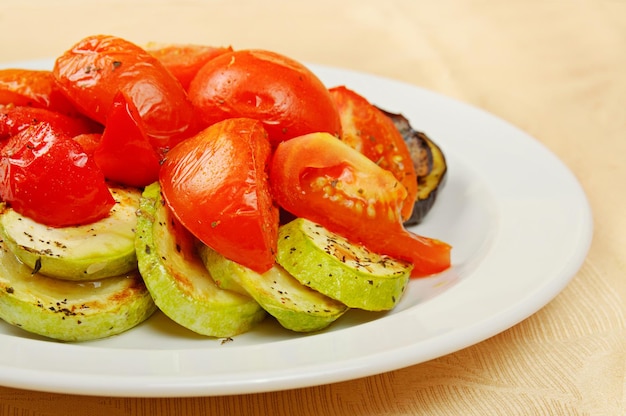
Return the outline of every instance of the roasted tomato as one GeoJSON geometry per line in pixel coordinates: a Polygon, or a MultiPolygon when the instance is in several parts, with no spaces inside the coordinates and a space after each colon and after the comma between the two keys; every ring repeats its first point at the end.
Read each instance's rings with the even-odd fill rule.
{"type": "Polygon", "coordinates": [[[43,108],[7,105],[8,106],[0,106],[0,140],[8,138],[29,127],[38,123],[45,122],[53,126],[56,131],[61,131],[71,136],[87,133],[95,133],[101,130],[101,126],[83,117],[73,117],[43,108]]]}
{"type": "Polygon", "coordinates": [[[73,140],[80,144],[83,150],[89,157],[93,157],[93,155],[100,142],[102,135],[101,133],[82,133],[84,134],[79,134],[73,137],[73,140]]]}
{"type": "Polygon", "coordinates": [[[9,139],[0,152],[0,197],[18,212],[38,222],[55,227],[62,227],[93,222],[107,216],[115,202],[105,182],[105,178],[95,163],[70,136],[56,130],[46,122],[29,127],[9,139]]]}
{"type": "Polygon", "coordinates": [[[122,91],[138,110],[152,144],[155,148],[164,153],[180,141],[195,132],[194,111],[180,83],[163,65],[159,60],[135,44],[115,36],[98,35],[85,38],[63,54],[55,62],[53,73],[59,86],[77,107],[88,116],[105,125],[117,91],[122,91]]]}
{"type": "Polygon", "coordinates": [[[390,171],[407,190],[407,197],[402,206],[402,218],[406,220],[411,217],[418,189],[417,177],[410,152],[401,134],[395,126],[392,120],[362,96],[343,86],[330,88],[330,93],[336,105],[340,115],[342,126],[341,140],[362,153],[381,167],[390,171]]]}
{"type": "Polygon", "coordinates": [[[262,121],[271,141],[274,146],[282,141],[305,134],[315,132],[327,132],[338,136],[341,131],[341,124],[334,104],[326,87],[310,70],[300,63],[277,53],[263,50],[239,50],[221,55],[207,62],[192,81],[189,90],[189,97],[198,111],[203,122],[210,125],[228,118],[241,117],[252,118],[262,121]]]}
{"type": "Polygon", "coordinates": [[[401,208],[406,198],[406,190],[390,172],[382,168],[359,152],[327,133],[314,133],[289,140],[278,145],[271,162],[270,181],[272,194],[279,205],[296,216],[306,218],[367,247],[371,250],[395,258],[412,262],[414,266],[412,277],[423,276],[442,271],[450,267],[450,246],[444,242],[420,236],[406,230],[402,225],[401,208]]]}
{"type": "Polygon", "coordinates": [[[138,111],[130,100],[127,100],[124,93],[120,91],[114,100],[113,107],[108,114],[107,124],[101,138],[94,151],[93,156],[96,163],[101,169],[107,179],[129,186],[143,187],[157,180],[160,167],[159,155],[152,146],[143,127],[138,111]]]}
{"type": "Polygon", "coordinates": [[[55,79],[51,71],[45,70],[34,70],[13,68],[15,69],[0,69],[0,104],[12,104],[18,106],[26,106],[30,107],[43,108],[69,115],[77,115],[77,110],[73,105],[56,86],[55,79]]]}
{"type": "Polygon", "coordinates": [[[177,219],[201,241],[226,257],[249,268],[262,273],[272,267],[276,250],[278,223],[278,209],[273,203],[269,188],[267,172],[271,149],[267,134],[260,121],[238,118],[216,123],[180,144],[169,152],[160,172],[160,184],[165,201],[177,219]]]}
{"type": "Polygon", "coordinates": [[[158,59],[180,82],[183,88],[187,90],[192,79],[204,64],[210,60],[222,54],[233,51],[232,47],[215,47],[203,45],[189,44],[170,44],[157,47],[150,47],[146,50],[158,59]]]}

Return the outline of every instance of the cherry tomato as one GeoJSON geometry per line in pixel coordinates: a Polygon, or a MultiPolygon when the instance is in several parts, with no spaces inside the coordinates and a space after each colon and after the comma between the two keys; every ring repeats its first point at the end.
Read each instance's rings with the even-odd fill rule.
{"type": "Polygon", "coordinates": [[[187,90],[192,79],[203,65],[210,60],[222,54],[233,51],[232,47],[216,47],[192,44],[172,44],[148,49],[147,51],[158,59],[179,81],[185,90],[187,90]]]}
{"type": "Polygon", "coordinates": [[[54,126],[55,130],[62,131],[68,135],[73,136],[85,133],[93,133],[99,131],[102,127],[84,117],[73,117],[43,108],[7,105],[9,106],[0,106],[0,141],[14,135],[28,127],[37,124],[41,122],[45,122],[54,126]]]}
{"type": "Polygon", "coordinates": [[[165,152],[183,139],[195,132],[194,110],[178,80],[154,57],[138,46],[126,40],[112,36],[98,35],[85,38],[63,54],[55,62],[53,73],[59,86],[81,111],[98,122],[106,124],[109,110],[118,91],[123,91],[137,109],[153,146],[160,151],[165,152]]]}
{"type": "Polygon", "coordinates": [[[101,169],[107,179],[129,186],[142,187],[158,180],[158,174],[160,167],[159,156],[150,143],[137,110],[131,101],[127,100],[123,92],[119,92],[113,102],[113,108],[109,111],[107,123],[101,138],[94,150],[93,156],[96,163],[101,169]]]}
{"type": "Polygon", "coordinates": [[[0,104],[12,104],[18,106],[25,106],[43,108],[69,115],[78,115],[78,111],[74,106],[63,94],[56,85],[54,77],[51,71],[45,70],[32,70],[26,69],[13,68],[9,69],[0,69],[0,104]]]}
{"type": "Polygon", "coordinates": [[[270,144],[261,122],[251,119],[240,118],[224,120],[211,126],[183,142],[170,151],[162,166],[159,179],[165,201],[177,219],[200,240],[226,257],[260,273],[267,271],[274,264],[278,229],[278,209],[273,203],[268,184],[267,171],[271,150],[270,144]]]}
{"type": "Polygon", "coordinates": [[[367,247],[371,250],[395,258],[412,262],[414,266],[412,277],[423,276],[442,271],[450,266],[450,246],[444,242],[419,236],[406,230],[402,225],[401,208],[406,198],[406,190],[390,172],[381,168],[361,153],[327,133],[314,133],[289,140],[278,145],[272,159],[270,171],[271,192],[279,205],[296,216],[306,218],[367,247]]]}
{"type": "Polygon", "coordinates": [[[105,182],[104,176],[93,160],[84,153],[80,145],[68,135],[54,130],[50,124],[41,123],[29,127],[9,139],[0,152],[0,197],[18,212],[38,222],[55,227],[62,227],[93,222],[106,217],[115,202],[105,182]]]}
{"type": "Polygon", "coordinates": [[[307,68],[297,61],[273,52],[261,50],[239,50],[221,55],[207,62],[192,81],[189,88],[189,97],[199,113],[202,121],[208,125],[233,117],[246,117],[262,121],[271,141],[274,146],[282,141],[308,133],[317,132],[328,132],[338,136],[341,131],[341,125],[337,111],[328,91],[321,81],[307,68]]]}
{"type": "Polygon", "coordinates": [[[405,220],[411,217],[418,189],[417,177],[410,152],[401,134],[395,126],[392,120],[362,96],[343,86],[330,88],[330,93],[338,109],[342,124],[342,131],[341,140],[362,153],[381,167],[390,171],[407,190],[407,197],[402,206],[402,218],[405,220]]]}

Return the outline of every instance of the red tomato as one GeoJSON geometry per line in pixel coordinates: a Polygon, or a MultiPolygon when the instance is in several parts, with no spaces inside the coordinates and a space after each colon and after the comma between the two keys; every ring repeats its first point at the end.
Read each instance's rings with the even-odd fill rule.
{"type": "Polygon", "coordinates": [[[159,156],[153,148],[146,134],[137,110],[130,100],[126,99],[124,93],[119,92],[113,103],[113,108],[109,111],[107,123],[101,138],[93,153],[94,160],[101,169],[107,179],[129,186],[142,187],[158,180],[158,174],[160,167],[159,156]]]}
{"type": "Polygon", "coordinates": [[[93,157],[95,150],[98,146],[101,139],[102,135],[101,133],[83,133],[73,137],[73,140],[80,144],[83,150],[89,157],[93,157]]]}
{"type": "Polygon", "coordinates": [[[77,110],[73,105],[61,92],[56,85],[54,77],[51,71],[45,70],[13,69],[0,69],[0,104],[12,104],[18,106],[25,106],[50,109],[50,110],[70,115],[77,115],[77,110]]]}
{"type": "Polygon", "coordinates": [[[94,222],[107,216],[115,202],[105,182],[104,176],[93,160],[84,153],[80,145],[69,136],[57,131],[49,124],[42,123],[29,127],[9,139],[0,152],[0,198],[8,203],[18,212],[38,222],[55,227],[61,227],[94,222]]]}
{"type": "Polygon", "coordinates": [[[180,82],[183,88],[187,90],[192,79],[204,64],[210,60],[222,54],[233,51],[232,47],[215,47],[202,45],[188,44],[172,44],[148,49],[147,51],[158,59],[180,82]]]}
{"type": "Polygon", "coordinates": [[[330,93],[338,109],[342,124],[342,133],[341,140],[360,152],[384,169],[389,170],[407,190],[408,195],[402,206],[402,218],[406,220],[411,217],[418,189],[417,177],[410,152],[401,134],[395,126],[392,120],[362,96],[343,86],[330,88],[330,93]]]}
{"type": "Polygon", "coordinates": [[[261,121],[239,118],[216,123],[180,144],[169,152],[160,172],[160,183],[165,201],[177,219],[200,240],[226,257],[260,273],[267,271],[275,263],[274,254],[276,250],[278,223],[278,209],[273,204],[267,177],[267,169],[271,152],[271,147],[261,121]]]}
{"type": "Polygon", "coordinates": [[[72,117],[53,111],[43,108],[39,108],[9,105],[7,106],[0,106],[0,140],[5,139],[18,133],[18,132],[38,123],[45,122],[53,126],[56,131],[61,131],[68,135],[73,136],[85,133],[94,133],[102,128],[89,120],[81,117],[72,117]]]}
{"type": "Polygon", "coordinates": [[[189,90],[189,97],[198,111],[203,122],[210,125],[228,118],[239,117],[253,118],[262,121],[271,141],[274,146],[282,141],[305,134],[315,132],[328,132],[338,136],[341,131],[341,125],[337,111],[328,91],[321,81],[308,69],[302,64],[282,55],[273,52],[261,50],[240,50],[220,55],[205,64],[192,81],[189,90]]]}
{"type": "Polygon", "coordinates": [[[192,133],[196,127],[193,108],[179,82],[158,60],[143,49],[128,41],[114,36],[97,35],[85,38],[57,59],[54,66],[53,73],[59,86],[82,112],[105,125],[117,91],[122,91],[138,110],[142,121],[154,147],[160,151],[165,152],[192,133]]]}
{"type": "Polygon", "coordinates": [[[406,230],[402,224],[401,207],[406,197],[406,190],[390,172],[381,168],[362,154],[329,134],[316,133],[295,138],[280,144],[275,150],[270,169],[270,181],[272,194],[279,205],[293,214],[313,221],[351,240],[364,245],[373,251],[395,258],[412,262],[414,266],[412,277],[422,276],[442,271],[450,266],[450,246],[440,241],[419,236],[406,230]]]}

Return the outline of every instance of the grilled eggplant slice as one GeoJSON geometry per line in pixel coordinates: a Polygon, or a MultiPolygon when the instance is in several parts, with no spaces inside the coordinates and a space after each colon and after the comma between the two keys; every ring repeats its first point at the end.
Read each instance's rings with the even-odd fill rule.
{"type": "Polygon", "coordinates": [[[418,191],[412,215],[404,224],[408,226],[419,224],[425,217],[429,213],[435,202],[438,194],[445,184],[447,169],[447,165],[445,156],[441,149],[432,139],[422,132],[415,130],[410,124],[407,118],[400,114],[392,113],[381,109],[393,122],[402,135],[409,149],[416,170],[418,185],[418,191]]]}

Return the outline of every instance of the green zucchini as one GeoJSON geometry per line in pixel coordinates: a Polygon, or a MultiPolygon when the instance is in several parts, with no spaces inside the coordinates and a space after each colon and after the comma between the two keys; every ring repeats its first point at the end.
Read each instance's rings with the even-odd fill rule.
{"type": "Polygon", "coordinates": [[[156,307],[139,274],[135,271],[121,276],[104,278],[96,281],[87,281],[75,282],[48,277],[38,273],[32,273],[31,268],[21,263],[7,247],[4,242],[0,242],[0,318],[10,324],[32,333],[62,341],[85,341],[103,338],[121,333],[136,326],[152,315],[156,307]]]}
{"type": "Polygon", "coordinates": [[[196,250],[196,239],[173,216],[162,199],[158,182],[146,187],[141,197],[135,244],[138,260],[139,270],[156,304],[163,313],[182,326],[202,335],[217,337],[228,337],[247,332],[266,316],[265,312],[254,299],[236,292],[222,289],[218,287],[200,259],[196,250]]]}
{"type": "Polygon", "coordinates": [[[403,296],[413,265],[409,263],[371,252],[364,246],[352,243],[345,238],[329,231],[322,226],[302,218],[298,218],[279,228],[277,255],[277,262],[301,283],[342,303],[349,307],[373,311],[391,310],[403,296]]]}
{"type": "Polygon", "coordinates": [[[94,280],[126,273],[137,269],[137,263],[134,244],[137,219],[136,214],[141,193],[140,189],[117,186],[109,186],[116,203],[108,217],[92,223],[83,225],[55,228],[38,223],[3,205],[0,214],[0,231],[7,246],[22,262],[36,272],[60,279],[80,281],[85,280],[94,280]]]}
{"type": "Polygon", "coordinates": [[[303,285],[279,265],[275,265],[267,272],[260,274],[254,271],[228,259],[203,244],[199,249],[200,257],[220,287],[227,288],[238,291],[242,290],[251,296],[271,315],[285,328],[299,332],[309,332],[321,330],[327,327],[349,309],[343,304],[303,285]]]}

